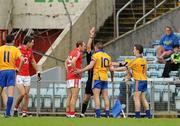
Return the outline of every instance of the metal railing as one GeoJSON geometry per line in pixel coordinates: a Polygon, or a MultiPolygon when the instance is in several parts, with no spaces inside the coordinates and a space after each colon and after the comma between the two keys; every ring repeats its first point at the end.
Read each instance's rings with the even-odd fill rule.
{"type": "MultiPolygon", "coordinates": [[[[33,96],[32,99],[34,106],[29,106],[29,111],[37,116],[45,114],[58,115],[64,115],[65,113],[65,102],[67,97],[66,92],[66,84],[65,82],[53,81],[43,81],[39,82],[32,82],[32,87],[30,91],[30,96],[34,95],[33,96]],[[50,100],[45,102],[45,100],[43,102],[43,99],[49,99],[50,100]],[[34,89],[35,94],[31,93],[34,89]],[[56,103],[56,100],[58,100],[58,103],[56,103]]],[[[170,79],[160,78],[153,78],[148,80],[148,83],[147,98],[151,107],[151,110],[154,118],[155,115],[173,115],[175,112],[175,116],[180,115],[180,113],[177,112],[180,110],[180,80],[174,81],[171,77],[170,79]],[[160,113],[163,112],[165,113],[160,113]]],[[[110,105],[112,109],[112,105],[113,106],[116,99],[120,99],[122,104],[125,104],[125,108],[126,116],[130,116],[134,115],[133,95],[132,90],[134,82],[130,81],[126,83],[122,81],[116,81],[112,84],[109,84],[108,87],[110,101],[111,105],[110,105]]],[[[82,105],[85,83],[83,83],[81,87],[78,99],[78,103],[76,107],[76,111],[80,112],[81,106],[82,105]]],[[[94,106],[95,108],[93,100],[92,99],[90,103],[90,107],[88,110],[87,114],[93,115],[95,113],[93,112],[94,106]]],[[[102,108],[104,108],[104,106],[102,103],[102,108]]]]}
{"type": "Polygon", "coordinates": [[[148,16],[154,11],[156,11],[157,7],[158,8],[166,2],[166,0],[164,0],[157,5],[151,10],[147,13],[144,15],[143,14],[143,18],[142,16],[139,20],[137,20],[134,26],[134,30],[135,30],[138,23],[143,20],[148,16]]]}
{"type": "Polygon", "coordinates": [[[116,15],[116,34],[118,38],[119,35],[119,15],[127,6],[131,4],[134,0],[129,0],[129,2],[123,6],[123,7],[119,9],[116,15]]]}

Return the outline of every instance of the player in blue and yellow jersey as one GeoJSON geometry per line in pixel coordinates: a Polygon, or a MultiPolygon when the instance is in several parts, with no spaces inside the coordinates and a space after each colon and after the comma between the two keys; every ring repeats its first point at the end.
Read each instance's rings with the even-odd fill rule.
{"type": "Polygon", "coordinates": [[[108,69],[112,69],[111,61],[111,57],[105,52],[103,50],[103,44],[101,42],[97,42],[95,46],[95,52],[92,56],[92,59],[89,65],[82,69],[76,71],[75,73],[81,73],[85,71],[89,70],[93,68],[93,87],[92,85],[93,92],[95,103],[96,111],[95,109],[96,114],[96,118],[100,118],[101,117],[100,104],[100,98],[99,100],[100,93],[101,91],[105,104],[105,114],[108,119],[109,115],[109,106],[108,89],[108,69]]]}
{"type": "Polygon", "coordinates": [[[10,115],[10,111],[12,106],[14,93],[14,89],[16,76],[16,72],[17,72],[22,68],[23,64],[23,58],[19,49],[14,46],[13,47],[14,36],[12,35],[8,35],[6,38],[6,45],[0,47],[0,95],[4,87],[8,87],[7,88],[8,97],[6,107],[5,117],[9,117],[10,115]],[[16,68],[15,63],[18,58],[20,58],[21,62],[19,68],[16,68]]]}
{"type": "Polygon", "coordinates": [[[146,59],[144,59],[142,55],[143,51],[143,46],[138,44],[137,43],[134,47],[133,52],[136,57],[136,58],[127,64],[126,68],[115,68],[115,70],[120,70],[118,71],[124,70],[124,71],[128,70],[132,70],[132,77],[134,78],[135,82],[133,87],[134,91],[134,95],[135,113],[135,118],[140,118],[140,111],[141,101],[146,111],[146,116],[147,118],[151,118],[151,116],[148,102],[147,101],[145,96],[145,92],[147,89],[147,63],[146,59]]]}

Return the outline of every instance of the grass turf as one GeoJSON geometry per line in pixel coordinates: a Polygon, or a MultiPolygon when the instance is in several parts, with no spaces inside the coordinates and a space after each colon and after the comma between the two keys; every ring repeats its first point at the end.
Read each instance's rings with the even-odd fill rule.
{"type": "Polygon", "coordinates": [[[23,118],[19,117],[15,118],[13,117],[9,118],[5,118],[1,117],[0,120],[0,126],[180,126],[180,119],[168,119],[164,118],[152,119],[130,119],[132,118],[126,119],[118,119],[108,118],[110,119],[103,118],[99,119],[91,118],[74,118],[56,117],[31,117],[23,118]]]}

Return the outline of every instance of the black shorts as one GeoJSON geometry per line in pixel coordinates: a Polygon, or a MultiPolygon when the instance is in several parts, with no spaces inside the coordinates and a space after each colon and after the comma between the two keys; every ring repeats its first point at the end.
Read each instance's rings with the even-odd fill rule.
{"type": "Polygon", "coordinates": [[[92,96],[93,95],[92,86],[92,78],[90,78],[92,77],[88,78],[87,83],[86,81],[85,94],[90,94],[92,96]]]}

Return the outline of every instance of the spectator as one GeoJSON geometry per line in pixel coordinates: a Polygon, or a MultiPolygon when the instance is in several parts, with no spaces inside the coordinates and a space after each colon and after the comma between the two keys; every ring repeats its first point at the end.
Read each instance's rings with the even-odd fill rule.
{"type": "Polygon", "coordinates": [[[169,74],[171,71],[175,71],[178,70],[179,66],[180,68],[180,50],[179,46],[174,46],[173,49],[174,52],[171,56],[171,60],[170,60],[166,62],[165,67],[163,72],[162,77],[170,77],[169,74]]]}
{"type": "Polygon", "coordinates": [[[160,41],[160,45],[157,49],[157,54],[158,62],[161,63],[165,63],[165,58],[169,57],[173,52],[173,46],[178,45],[179,45],[179,41],[178,37],[174,34],[171,27],[167,26],[166,25],[165,31],[165,35],[162,36],[160,41]]]}

